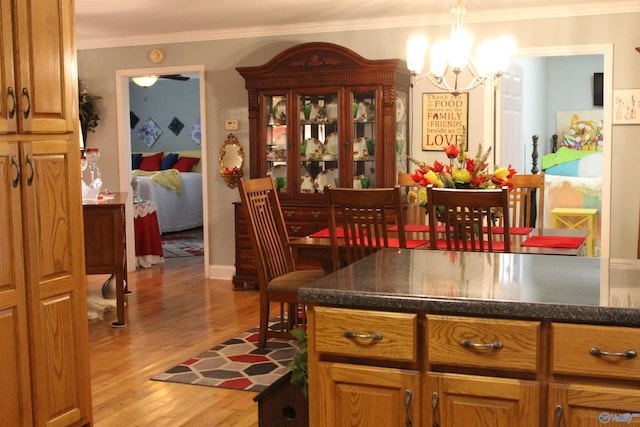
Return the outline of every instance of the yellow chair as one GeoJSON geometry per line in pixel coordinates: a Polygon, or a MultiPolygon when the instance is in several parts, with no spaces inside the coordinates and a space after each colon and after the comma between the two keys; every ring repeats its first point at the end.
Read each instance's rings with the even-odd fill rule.
{"type": "Polygon", "coordinates": [[[584,228],[588,229],[589,233],[587,237],[587,256],[594,256],[595,220],[599,209],[593,208],[555,208],[551,210],[552,228],[556,228],[579,229],[584,228]]]}
{"type": "Polygon", "coordinates": [[[264,348],[267,338],[293,338],[289,330],[305,324],[304,307],[298,300],[298,288],[307,283],[325,275],[324,270],[296,270],[292,254],[288,245],[289,239],[276,188],[271,177],[251,179],[241,179],[238,184],[243,207],[247,215],[250,238],[255,255],[259,282],[260,302],[259,319],[259,347],[264,348]],[[280,303],[280,319],[279,330],[268,329],[271,302],[280,303]]]}

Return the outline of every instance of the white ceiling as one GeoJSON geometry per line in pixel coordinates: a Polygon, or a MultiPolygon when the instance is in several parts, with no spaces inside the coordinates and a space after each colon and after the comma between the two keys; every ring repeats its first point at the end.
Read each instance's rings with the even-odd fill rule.
{"type": "MultiPolygon", "coordinates": [[[[81,49],[251,37],[274,35],[314,33],[382,28],[390,28],[445,24],[450,23],[449,10],[453,0],[280,0],[105,0],[75,0],[77,48],[81,49]]],[[[466,0],[462,2],[469,8],[468,22],[482,22],[565,16],[640,12],[640,2],[635,0],[466,0]]]]}

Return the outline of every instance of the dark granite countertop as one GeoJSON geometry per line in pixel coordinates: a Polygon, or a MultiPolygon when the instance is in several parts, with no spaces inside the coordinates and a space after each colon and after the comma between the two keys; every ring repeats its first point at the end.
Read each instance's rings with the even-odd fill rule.
{"type": "Polygon", "coordinates": [[[301,300],[312,304],[377,310],[450,314],[633,326],[640,327],[640,262],[631,259],[628,263],[614,264],[610,268],[598,258],[548,255],[450,252],[442,251],[385,249],[348,267],[328,275],[300,289],[299,294],[301,300]],[[602,293],[600,284],[601,264],[608,268],[610,286],[605,286],[602,293]]]}

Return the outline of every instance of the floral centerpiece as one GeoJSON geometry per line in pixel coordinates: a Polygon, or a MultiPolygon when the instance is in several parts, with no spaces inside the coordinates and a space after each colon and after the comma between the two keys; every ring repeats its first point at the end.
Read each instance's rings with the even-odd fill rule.
{"type": "Polygon", "coordinates": [[[430,165],[411,157],[408,159],[419,166],[411,176],[414,182],[421,186],[420,190],[409,194],[409,203],[415,203],[416,199],[421,205],[426,206],[426,186],[431,185],[438,188],[494,189],[506,186],[511,190],[514,186],[509,180],[517,173],[510,165],[506,167],[496,167],[493,174],[488,174],[488,158],[491,151],[491,147],[484,152],[480,143],[475,157],[471,157],[466,149],[466,128],[460,144],[453,143],[444,148],[445,153],[449,161],[449,165],[436,160],[430,165]]]}

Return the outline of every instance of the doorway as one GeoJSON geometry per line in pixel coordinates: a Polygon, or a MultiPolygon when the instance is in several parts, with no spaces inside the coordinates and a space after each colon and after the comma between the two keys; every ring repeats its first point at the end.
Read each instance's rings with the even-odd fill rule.
{"type": "MultiPolygon", "coordinates": [[[[131,77],[153,74],[158,75],[192,75],[199,80],[199,102],[201,129],[202,198],[203,212],[202,210],[204,242],[204,276],[208,277],[209,252],[208,211],[208,195],[207,150],[204,65],[194,65],[190,66],[182,66],[154,68],[146,68],[122,70],[116,70],[116,89],[119,171],[120,191],[131,193],[131,151],[130,110],[130,101],[129,86],[131,77]]],[[[133,223],[133,213],[127,210],[126,215],[126,242],[128,267],[129,271],[135,270],[135,239],[133,223]]]]}
{"type": "MultiPolygon", "coordinates": [[[[598,55],[602,57],[604,77],[603,88],[603,104],[602,111],[603,127],[602,131],[606,138],[602,153],[602,182],[601,205],[601,245],[600,250],[602,295],[608,295],[608,261],[610,254],[611,187],[611,143],[613,110],[612,105],[613,46],[608,44],[590,45],[563,46],[520,49],[516,55],[516,59],[526,59],[542,57],[548,57],[598,55]]],[[[485,129],[490,129],[494,136],[496,155],[500,158],[506,139],[501,133],[503,128],[502,119],[502,112],[499,97],[495,97],[495,91],[485,91],[485,105],[489,102],[493,107],[493,123],[485,123],[485,129]]],[[[538,131],[523,128],[521,140],[524,145],[524,157],[531,165],[531,136],[538,131]]],[[[545,80],[555,78],[553,74],[542,78],[536,91],[546,91],[548,84],[545,80]]],[[[526,82],[523,82],[523,88],[522,103],[527,104],[527,99],[526,82]]],[[[551,150],[543,150],[539,149],[538,167],[540,168],[541,156],[551,150]]],[[[522,117],[522,123],[526,121],[527,117],[522,117]]],[[[511,135],[518,132],[510,130],[511,135]]]]}

